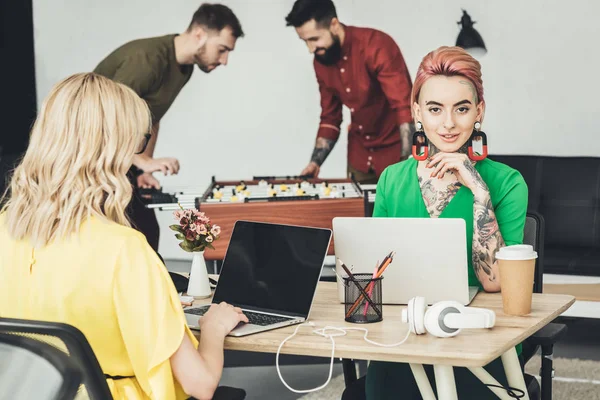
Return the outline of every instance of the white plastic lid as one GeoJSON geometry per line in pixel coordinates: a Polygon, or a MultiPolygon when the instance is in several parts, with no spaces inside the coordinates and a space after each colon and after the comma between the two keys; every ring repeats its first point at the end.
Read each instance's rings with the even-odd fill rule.
{"type": "Polygon", "coordinates": [[[533,246],[522,244],[517,245],[507,246],[500,249],[496,254],[496,259],[505,260],[526,260],[537,259],[538,256],[536,251],[533,250],[533,246]]]}

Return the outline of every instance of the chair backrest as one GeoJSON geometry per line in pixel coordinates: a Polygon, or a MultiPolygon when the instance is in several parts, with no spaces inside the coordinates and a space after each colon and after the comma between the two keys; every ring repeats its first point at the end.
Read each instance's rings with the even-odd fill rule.
{"type": "Polygon", "coordinates": [[[376,189],[364,189],[363,191],[364,209],[364,216],[367,217],[371,217],[373,213],[374,207],[376,189]]]}
{"type": "MultiPolygon", "coordinates": [[[[527,155],[490,155],[491,159],[507,165],[519,171],[528,185],[528,211],[534,211],[545,217],[546,232],[545,241],[551,248],[600,248],[600,219],[598,195],[600,188],[600,157],[558,157],[527,155]]],[[[566,264],[561,270],[568,271],[566,264]]]]}
{"type": "MultiPolygon", "coordinates": [[[[544,243],[545,222],[543,217],[538,213],[533,211],[529,211],[526,216],[523,243],[532,245],[538,254],[535,267],[534,284],[534,293],[541,293],[543,288],[543,271],[544,243]]],[[[363,190],[364,208],[364,216],[370,218],[373,214],[376,190],[374,189],[363,190]]]]}
{"type": "Polygon", "coordinates": [[[82,380],[82,375],[76,364],[65,354],[48,344],[23,336],[11,334],[0,334],[0,398],[5,399],[37,400],[72,399],[76,396],[82,380]]]}
{"type": "Polygon", "coordinates": [[[86,391],[90,400],[105,399],[109,400],[113,398],[107,384],[106,379],[97,359],[89,343],[81,331],[70,325],[61,323],[5,318],[0,318],[0,335],[18,337],[38,342],[47,350],[49,345],[54,351],[58,351],[68,358],[69,362],[81,372],[82,381],[78,391],[86,391]]]}
{"type": "Polygon", "coordinates": [[[543,274],[544,242],[545,222],[542,216],[538,212],[529,211],[526,215],[526,220],[524,232],[523,243],[526,244],[532,245],[534,249],[538,254],[538,258],[536,259],[534,281],[534,293],[542,293],[543,287],[543,274]]]}

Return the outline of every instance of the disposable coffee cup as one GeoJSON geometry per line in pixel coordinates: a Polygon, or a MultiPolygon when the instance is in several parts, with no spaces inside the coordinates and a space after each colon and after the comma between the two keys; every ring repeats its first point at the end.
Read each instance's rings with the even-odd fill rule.
{"type": "Polygon", "coordinates": [[[535,262],[538,256],[531,245],[514,245],[501,248],[496,254],[496,259],[498,260],[503,308],[504,313],[508,315],[523,316],[531,313],[531,307],[534,281],[535,267],[535,262]]]}

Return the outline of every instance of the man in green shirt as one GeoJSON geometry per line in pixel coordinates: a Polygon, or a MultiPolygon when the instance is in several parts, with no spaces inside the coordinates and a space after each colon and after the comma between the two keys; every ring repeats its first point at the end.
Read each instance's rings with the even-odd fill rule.
{"type": "Polygon", "coordinates": [[[154,210],[147,209],[141,199],[139,188],[160,188],[159,182],[152,176],[153,172],[161,171],[166,175],[179,173],[179,161],[175,158],[154,158],[153,155],[161,120],[181,90],[191,77],[194,64],[205,73],[209,73],[219,66],[227,64],[229,53],[234,50],[237,38],[244,36],[240,22],[230,8],[220,4],[202,4],[194,14],[191,22],[186,31],[180,34],[174,34],[131,41],[116,49],[97,65],[94,72],[125,84],[133,89],[148,105],[152,114],[152,136],[143,154],[135,155],[130,176],[135,189],[133,197],[128,209],[128,214],[135,227],[147,236],[149,244],[158,251],[159,229],[154,210]]]}

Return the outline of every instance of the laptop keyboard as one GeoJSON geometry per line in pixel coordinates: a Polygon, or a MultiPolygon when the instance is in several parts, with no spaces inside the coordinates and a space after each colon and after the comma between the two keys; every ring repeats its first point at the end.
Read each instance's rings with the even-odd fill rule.
{"type": "MultiPolygon", "coordinates": [[[[276,316],[259,313],[257,313],[250,311],[244,311],[244,315],[246,315],[250,323],[255,325],[264,326],[270,325],[290,320],[293,318],[276,316]]],[[[199,308],[192,308],[184,311],[185,313],[190,314],[201,316],[205,314],[209,308],[207,307],[201,307],[199,308]]]]}

